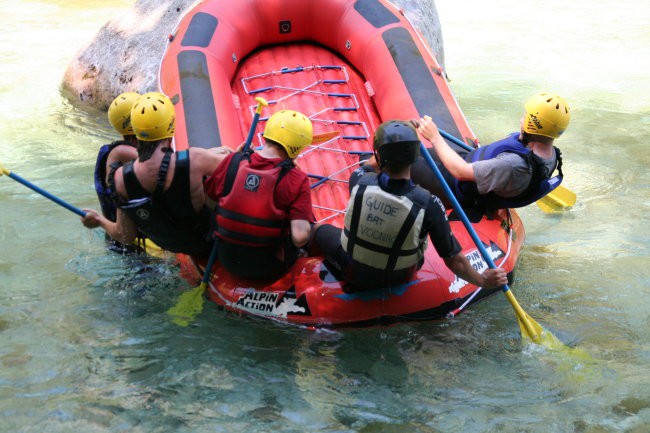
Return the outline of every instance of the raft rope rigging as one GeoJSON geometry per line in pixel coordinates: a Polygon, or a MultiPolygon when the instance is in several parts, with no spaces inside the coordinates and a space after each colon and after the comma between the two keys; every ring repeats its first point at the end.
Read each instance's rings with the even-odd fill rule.
{"type": "MultiPolygon", "coordinates": [[[[363,155],[371,154],[369,140],[371,135],[366,122],[361,118],[359,102],[350,85],[350,78],[347,68],[342,65],[313,65],[309,66],[286,67],[241,78],[241,84],[244,92],[252,98],[264,95],[270,106],[274,106],[292,108],[291,100],[298,100],[294,106],[305,106],[306,98],[313,98],[318,109],[310,113],[304,113],[311,121],[314,126],[314,134],[323,133],[322,128],[328,132],[339,131],[340,135],[333,137],[322,142],[309,145],[296,159],[305,161],[308,156],[314,152],[331,152],[340,163],[341,168],[332,173],[326,173],[324,164],[311,164],[310,169],[323,169],[319,172],[308,172],[308,177],[314,180],[311,185],[312,191],[327,184],[331,185],[338,183],[348,184],[349,174],[360,165],[363,155]],[[361,144],[365,149],[349,150],[350,141],[361,144]],[[292,83],[297,81],[304,84],[292,85],[284,82],[283,77],[291,78],[292,83]],[[302,75],[296,80],[297,73],[302,75]]],[[[320,211],[319,223],[344,216],[346,208],[340,209],[314,203],[313,208],[320,211]]],[[[258,132],[257,139],[259,146],[263,144],[262,132],[258,132]]],[[[253,104],[248,106],[252,115],[257,105],[253,104]]],[[[267,121],[270,116],[260,118],[260,121],[267,121]]]]}

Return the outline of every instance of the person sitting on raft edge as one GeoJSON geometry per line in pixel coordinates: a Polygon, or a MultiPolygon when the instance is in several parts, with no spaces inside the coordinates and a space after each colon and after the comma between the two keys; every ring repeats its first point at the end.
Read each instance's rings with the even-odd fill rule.
{"type": "Polygon", "coordinates": [[[410,178],[411,165],[419,155],[420,141],[415,129],[408,121],[392,120],[382,123],[376,130],[373,141],[374,157],[379,166],[380,172],[376,173],[371,165],[363,165],[351,174],[349,185],[351,192],[345,216],[343,230],[329,224],[314,225],[313,243],[325,254],[327,264],[333,269],[334,273],[348,283],[343,290],[350,292],[393,287],[407,282],[423,264],[428,235],[446,266],[462,279],[478,286],[486,288],[495,288],[507,284],[507,274],[503,268],[489,269],[480,274],[472,267],[451,230],[444,206],[438,198],[421,187],[414,184],[410,178]]]}
{"type": "Polygon", "coordinates": [[[305,115],[291,110],[281,110],[269,117],[263,133],[264,145],[259,152],[248,151],[234,153],[226,158],[223,164],[205,182],[205,189],[208,196],[217,201],[215,240],[218,244],[218,257],[222,266],[237,277],[253,280],[272,280],[278,278],[288,271],[298,257],[300,248],[306,245],[309,240],[311,225],[315,220],[312,208],[310,183],[307,174],[294,165],[293,160],[312,142],[313,136],[312,122],[305,115]]]}
{"type": "MultiPolygon", "coordinates": [[[[489,145],[482,146],[470,152],[448,146],[431,117],[425,116],[416,122],[419,134],[433,145],[428,150],[460,204],[463,208],[478,209],[489,212],[497,209],[522,207],[541,199],[552,190],[551,176],[557,168],[560,182],[563,176],[561,152],[554,144],[554,140],[560,137],[570,122],[570,109],[566,101],[556,94],[542,92],[534,95],[525,102],[524,113],[520,121],[520,131],[489,145]]],[[[413,165],[411,173],[414,181],[434,194],[441,194],[442,189],[432,171],[422,157],[413,165]]]]}
{"type": "Polygon", "coordinates": [[[132,243],[139,231],[164,250],[201,257],[207,256],[211,248],[211,208],[207,205],[202,180],[213,172],[231,150],[225,148],[207,149],[195,147],[177,152],[172,149],[175,126],[175,107],[167,96],[158,92],[149,92],[139,97],[131,109],[131,124],[137,138],[137,159],[119,168],[109,177],[108,184],[113,192],[113,199],[117,206],[116,222],[112,221],[90,209],[84,209],[88,213],[81,219],[84,226],[88,228],[102,227],[111,238],[125,244],[132,243]]]}

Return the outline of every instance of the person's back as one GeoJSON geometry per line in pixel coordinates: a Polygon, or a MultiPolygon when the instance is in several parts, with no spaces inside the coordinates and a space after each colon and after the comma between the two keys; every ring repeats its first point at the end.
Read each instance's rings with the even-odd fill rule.
{"type": "Polygon", "coordinates": [[[289,110],[282,110],[272,115],[267,122],[264,133],[265,143],[261,151],[253,153],[247,152],[238,152],[227,158],[222,166],[205,182],[206,192],[212,199],[217,200],[215,234],[218,239],[218,256],[222,266],[239,277],[255,280],[268,280],[277,278],[287,271],[297,258],[299,248],[305,245],[309,239],[310,224],[314,219],[311,204],[311,194],[307,175],[293,164],[293,160],[312,141],[312,126],[310,120],[302,114],[289,110]]]}
{"type": "Polygon", "coordinates": [[[351,177],[351,196],[348,204],[343,230],[326,224],[314,228],[314,241],[323,251],[330,266],[350,284],[349,290],[366,290],[393,286],[407,282],[422,264],[428,235],[439,255],[452,270],[467,281],[487,287],[504,284],[505,271],[501,270],[480,275],[469,265],[449,227],[444,208],[440,200],[412,182],[410,178],[410,166],[419,154],[420,141],[415,130],[409,123],[401,121],[389,121],[380,125],[376,132],[374,141],[375,157],[381,174],[360,167],[351,177]]]}
{"type": "Polygon", "coordinates": [[[175,116],[173,104],[166,96],[157,92],[152,92],[142,96],[133,106],[131,120],[138,143],[138,159],[117,170],[109,181],[116,193],[118,208],[116,224],[111,225],[104,222],[88,221],[87,227],[101,225],[114,239],[130,239],[134,231],[138,229],[159,246],[166,250],[200,256],[207,255],[211,246],[210,231],[210,210],[207,206],[201,180],[212,173],[223,159],[225,155],[198,148],[174,153],[172,146],[175,116]]]}

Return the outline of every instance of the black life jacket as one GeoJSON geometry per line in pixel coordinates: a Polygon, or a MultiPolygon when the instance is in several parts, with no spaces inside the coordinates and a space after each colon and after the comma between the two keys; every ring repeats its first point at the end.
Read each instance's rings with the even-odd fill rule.
{"type": "MultiPolygon", "coordinates": [[[[107,175],[106,170],[106,163],[109,155],[116,146],[124,145],[136,147],[122,140],[101,146],[99,150],[96,162],[94,174],[94,182],[96,191],[103,215],[109,220],[114,222],[116,219],[116,206],[113,197],[113,191],[106,182],[107,175]]],[[[121,164],[118,164],[110,167],[113,171],[118,168],[121,164]]]]}
{"type": "Polygon", "coordinates": [[[561,151],[555,146],[558,175],[550,177],[554,170],[548,170],[543,160],[529,149],[518,139],[519,133],[514,133],[505,138],[486,146],[480,147],[470,152],[465,158],[468,163],[491,159],[504,152],[514,153],[522,157],[532,169],[531,179],[526,189],[519,195],[507,198],[501,197],[492,192],[485,194],[479,194],[476,183],[471,181],[463,181],[455,180],[455,194],[462,205],[482,207],[490,209],[515,208],[526,206],[540,199],[559,186],[563,180],[561,151]]]}
{"type": "Polygon", "coordinates": [[[422,229],[425,212],[432,194],[417,186],[405,195],[399,196],[386,191],[379,185],[379,174],[367,173],[360,178],[357,185],[353,188],[345,217],[344,228],[341,235],[341,246],[354,261],[377,269],[381,272],[387,272],[416,267],[422,258],[427,245],[426,236],[422,229]]]}
{"type": "Polygon", "coordinates": [[[164,192],[164,186],[171,157],[173,151],[168,149],[161,163],[154,192],[150,193],[142,187],[135,174],[132,162],[126,164],[123,169],[124,184],[129,200],[125,201],[118,198],[117,202],[119,207],[133,220],[140,230],[157,245],[168,251],[198,256],[203,256],[209,252],[211,243],[210,237],[211,219],[210,209],[206,206],[196,213],[192,205],[190,191],[190,163],[188,150],[177,152],[174,176],[169,188],[164,192]]]}
{"type": "Polygon", "coordinates": [[[218,238],[235,244],[257,247],[277,246],[285,242],[289,234],[289,222],[287,210],[277,208],[274,198],[274,192],[276,187],[285,174],[295,167],[291,160],[284,160],[268,171],[251,167],[249,156],[238,152],[231,158],[225,180],[223,193],[219,199],[216,210],[216,218],[217,226],[215,234],[218,238]]]}

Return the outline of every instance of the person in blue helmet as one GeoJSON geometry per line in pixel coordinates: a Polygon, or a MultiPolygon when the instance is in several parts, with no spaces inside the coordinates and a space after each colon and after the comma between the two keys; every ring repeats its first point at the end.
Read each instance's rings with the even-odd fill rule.
{"type": "Polygon", "coordinates": [[[495,288],[507,283],[506,272],[502,269],[488,269],[481,273],[476,272],[462,252],[461,247],[451,230],[444,206],[438,198],[414,183],[410,177],[411,165],[419,155],[420,141],[415,129],[408,121],[392,120],[380,124],[374,135],[374,157],[380,171],[376,173],[372,164],[362,166],[353,172],[350,179],[351,193],[342,229],[327,224],[315,225],[313,231],[313,242],[324,254],[335,275],[342,277],[348,283],[346,290],[350,292],[390,287],[408,282],[422,265],[428,236],[447,267],[464,280],[485,288],[495,288]]]}
{"type": "MultiPolygon", "coordinates": [[[[486,210],[523,207],[542,198],[561,182],[563,176],[561,152],[553,143],[568,127],[570,119],[570,109],[566,101],[556,94],[541,92],[532,96],[525,104],[525,111],[520,123],[520,131],[509,135],[505,138],[489,145],[480,147],[470,152],[453,150],[444,140],[430,116],[424,116],[417,121],[419,134],[431,143],[430,153],[461,206],[486,210]],[[557,168],[559,175],[551,177],[557,168]]],[[[430,169],[421,159],[414,164],[412,174],[414,181],[435,194],[440,192],[440,187],[430,169]]]]}

